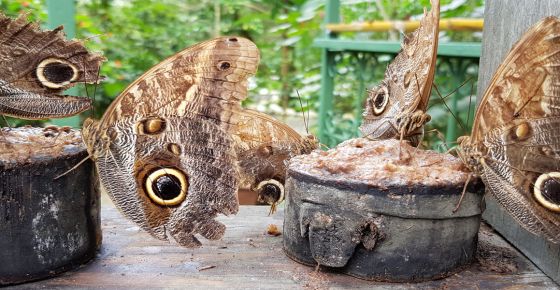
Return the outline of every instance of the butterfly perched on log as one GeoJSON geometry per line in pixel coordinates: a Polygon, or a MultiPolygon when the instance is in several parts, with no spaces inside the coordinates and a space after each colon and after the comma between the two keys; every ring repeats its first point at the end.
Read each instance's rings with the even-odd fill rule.
{"type": "Polygon", "coordinates": [[[101,64],[105,59],[101,55],[90,53],[81,42],[74,40],[66,40],[61,27],[51,30],[42,31],[36,23],[31,23],[26,20],[27,15],[23,14],[15,20],[0,14],[0,114],[25,119],[35,119],[58,118],[74,115],[90,108],[91,100],[87,98],[59,95],[62,91],[80,83],[97,83],[99,79],[99,69],[101,64]]]}
{"type": "Polygon", "coordinates": [[[386,69],[385,77],[380,85],[369,91],[365,110],[363,114],[363,122],[360,128],[362,135],[370,139],[389,139],[393,138],[410,141],[413,146],[418,146],[423,136],[423,125],[431,119],[426,112],[433,82],[435,70],[438,42],[439,26],[439,0],[431,0],[432,8],[430,12],[425,12],[418,29],[404,38],[401,51],[386,69]]]}
{"type": "Polygon", "coordinates": [[[280,194],[283,189],[286,158],[311,151],[318,145],[310,138],[299,135],[289,127],[264,114],[241,107],[241,101],[247,97],[247,79],[256,73],[260,57],[256,44],[242,37],[221,37],[191,46],[156,65],[141,76],[124,90],[109,107],[100,121],[86,120],[83,130],[83,138],[96,165],[101,185],[123,213],[145,230],[159,239],[166,239],[170,236],[181,245],[187,247],[200,246],[197,234],[209,239],[219,239],[224,234],[225,226],[213,219],[219,214],[235,214],[238,210],[237,188],[243,184],[280,194]],[[263,182],[271,185],[262,186],[263,182]]]}
{"type": "Polygon", "coordinates": [[[522,227],[555,243],[560,243],[560,20],[555,17],[546,17],[527,31],[511,50],[494,75],[477,109],[471,135],[459,137],[458,155],[476,175],[481,176],[488,190],[522,227]]]}

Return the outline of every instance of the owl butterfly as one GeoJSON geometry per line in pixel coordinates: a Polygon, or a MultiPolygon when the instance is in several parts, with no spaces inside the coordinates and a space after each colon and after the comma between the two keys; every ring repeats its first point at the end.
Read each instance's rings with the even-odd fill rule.
{"type": "Polygon", "coordinates": [[[95,83],[99,80],[98,73],[103,57],[95,54],[89,53],[81,42],[66,40],[61,26],[51,31],[41,31],[38,24],[28,22],[25,14],[14,20],[0,13],[0,76],[0,115],[6,115],[20,118],[29,119],[59,118],[77,114],[91,107],[91,99],[69,96],[58,95],[64,90],[78,83],[95,83]]]}
{"type": "Polygon", "coordinates": [[[509,53],[496,72],[477,109],[471,135],[460,137],[458,152],[460,157],[476,175],[481,176],[487,188],[501,205],[507,210],[522,227],[555,243],[560,243],[560,72],[560,20],[555,17],[548,17],[536,24],[526,32],[509,53]]]}
{"type": "Polygon", "coordinates": [[[414,147],[419,144],[423,136],[423,125],[431,119],[426,111],[434,77],[437,52],[439,28],[439,0],[431,0],[432,9],[429,13],[425,12],[418,29],[404,38],[401,51],[387,68],[385,73],[385,77],[381,84],[370,91],[366,103],[366,107],[363,116],[363,123],[360,128],[363,136],[372,139],[389,139],[394,138],[408,140],[414,147]]]}
{"type": "Polygon", "coordinates": [[[194,45],[157,64],[125,89],[109,107],[100,121],[86,120],[83,130],[83,138],[96,165],[101,185],[124,214],[153,236],[165,240],[170,236],[182,246],[192,247],[201,245],[195,234],[208,239],[220,239],[226,227],[213,219],[219,214],[235,214],[238,210],[237,190],[241,182],[280,194],[285,168],[284,157],[309,151],[316,145],[283,124],[264,114],[242,108],[240,102],[247,97],[247,79],[256,73],[260,57],[257,47],[249,40],[238,37],[222,37],[194,45]]]}

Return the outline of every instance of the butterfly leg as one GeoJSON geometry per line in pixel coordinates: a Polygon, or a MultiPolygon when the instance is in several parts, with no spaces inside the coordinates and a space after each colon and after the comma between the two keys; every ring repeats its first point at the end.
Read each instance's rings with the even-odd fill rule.
{"type": "Polygon", "coordinates": [[[2,115],[0,114],[6,125],[9,129],[10,130],[13,128],[9,122],[6,118],[5,115],[2,115]]]}
{"type": "Polygon", "coordinates": [[[464,198],[468,184],[469,184],[472,177],[472,173],[471,172],[468,176],[467,181],[465,182],[461,196],[456,206],[453,210],[452,212],[454,213],[457,212],[460,207],[461,204],[464,198]]]}
{"type": "Polygon", "coordinates": [[[418,110],[411,114],[407,114],[398,119],[398,130],[401,135],[401,140],[406,137],[410,141],[413,146],[418,146],[422,138],[423,134],[423,127],[432,117],[428,114],[427,114],[421,110],[418,110]]]}

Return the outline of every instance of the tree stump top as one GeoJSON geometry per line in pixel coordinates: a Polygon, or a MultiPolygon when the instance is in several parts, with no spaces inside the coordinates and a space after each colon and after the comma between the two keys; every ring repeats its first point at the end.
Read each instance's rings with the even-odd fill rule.
{"type": "Polygon", "coordinates": [[[18,128],[0,128],[0,167],[9,168],[24,164],[37,163],[45,162],[56,158],[73,155],[83,152],[85,148],[82,141],[80,131],[72,129],[68,127],[58,127],[52,126],[44,128],[39,128],[26,126],[18,128]]]}

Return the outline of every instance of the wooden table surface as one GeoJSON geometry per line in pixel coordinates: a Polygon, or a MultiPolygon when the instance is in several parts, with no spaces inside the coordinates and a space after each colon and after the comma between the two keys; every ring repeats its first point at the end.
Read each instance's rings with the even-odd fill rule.
{"type": "MultiPolygon", "coordinates": [[[[340,274],[298,264],[285,256],[282,249],[282,236],[270,236],[265,233],[268,224],[282,225],[283,219],[282,209],[273,216],[267,216],[269,207],[259,206],[241,206],[239,215],[219,218],[227,225],[227,232],[221,241],[203,241],[204,247],[196,249],[185,249],[168,242],[156,240],[123,217],[106,198],[103,198],[102,209],[103,245],[95,260],[80,268],[51,279],[9,287],[14,289],[75,288],[85,289],[98,288],[116,289],[121,288],[147,289],[162,288],[207,289],[371,289],[503,289],[560,289],[557,285],[548,278],[523,256],[514,250],[509,250],[511,261],[517,265],[516,273],[501,273],[484,268],[476,262],[465,270],[445,279],[415,284],[398,284],[371,282],[340,274]]],[[[483,227],[479,235],[481,243],[492,246],[512,248],[490,229],[483,227]]]]}

